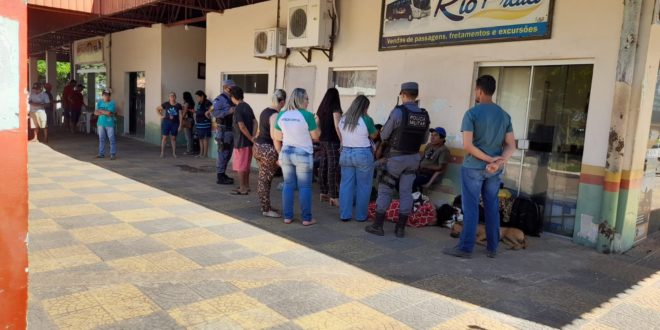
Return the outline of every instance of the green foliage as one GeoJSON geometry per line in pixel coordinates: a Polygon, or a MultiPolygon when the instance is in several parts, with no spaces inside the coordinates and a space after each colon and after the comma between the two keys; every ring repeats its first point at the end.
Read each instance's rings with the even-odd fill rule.
{"type": "MultiPolygon", "coordinates": [[[[53,94],[60,94],[63,88],[66,84],[70,78],[71,71],[71,67],[69,62],[56,62],[57,84],[58,87],[56,91],[53,91],[53,94]]],[[[46,81],[46,60],[39,60],[37,63],[37,70],[39,77],[39,81],[46,81]]]]}

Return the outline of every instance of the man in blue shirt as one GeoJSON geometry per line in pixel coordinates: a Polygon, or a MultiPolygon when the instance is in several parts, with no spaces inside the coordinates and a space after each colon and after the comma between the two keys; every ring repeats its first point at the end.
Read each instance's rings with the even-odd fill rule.
{"type": "Polygon", "coordinates": [[[233,115],[235,106],[231,100],[231,90],[236,84],[231,80],[224,80],[222,87],[224,91],[213,100],[213,115],[218,125],[218,130],[215,137],[218,147],[218,153],[216,162],[217,184],[221,184],[230,185],[234,183],[234,180],[226,175],[227,165],[231,158],[233,150],[233,115]]]}
{"type": "Polygon", "coordinates": [[[467,154],[465,158],[461,169],[462,205],[464,215],[463,228],[458,246],[443,250],[445,254],[463,258],[470,258],[476,241],[476,232],[479,216],[479,207],[480,197],[483,197],[486,227],[487,243],[487,256],[491,258],[496,257],[499,240],[499,206],[498,195],[503,169],[507,161],[516,149],[510,115],[493,102],[492,98],[496,88],[496,81],[491,75],[484,75],[476,80],[475,99],[476,105],[465,113],[462,123],[462,127],[464,148],[467,154]]]}

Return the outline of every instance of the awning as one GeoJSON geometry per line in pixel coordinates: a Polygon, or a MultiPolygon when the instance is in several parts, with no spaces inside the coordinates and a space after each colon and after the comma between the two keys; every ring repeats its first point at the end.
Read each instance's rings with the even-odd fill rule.
{"type": "Polygon", "coordinates": [[[261,2],[268,0],[28,0],[28,52],[30,56],[42,56],[46,50],[54,50],[68,61],[72,42],[82,39],[135,28],[149,26],[160,23],[168,25],[185,24],[205,27],[206,13],[213,12],[222,12],[229,9],[261,2]]]}

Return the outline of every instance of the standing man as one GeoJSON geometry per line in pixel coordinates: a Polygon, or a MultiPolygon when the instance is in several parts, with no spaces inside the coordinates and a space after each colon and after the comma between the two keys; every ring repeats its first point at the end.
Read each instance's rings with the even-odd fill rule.
{"type": "Polygon", "coordinates": [[[395,229],[395,235],[400,238],[404,237],[404,230],[413,205],[412,190],[415,174],[420,162],[420,156],[419,151],[422,144],[428,140],[430,121],[429,115],[424,109],[420,109],[415,102],[418,96],[418,84],[414,82],[406,82],[401,85],[401,90],[399,95],[402,105],[397,105],[392,111],[380,134],[383,142],[380,146],[381,150],[388,150],[385,155],[385,169],[381,177],[376,204],[376,217],[374,223],[364,228],[367,232],[384,237],[383,223],[392,198],[392,192],[398,188],[400,199],[399,217],[395,229]]]}
{"type": "Polygon", "coordinates": [[[444,250],[444,254],[464,258],[470,258],[475,244],[477,227],[479,216],[479,207],[480,197],[483,197],[486,227],[487,243],[487,256],[491,258],[496,257],[499,240],[499,208],[498,193],[500,186],[502,170],[507,161],[516,149],[515,142],[510,115],[499,106],[493,102],[492,97],[496,89],[496,81],[491,75],[483,75],[476,80],[475,99],[476,105],[465,113],[462,124],[464,148],[467,154],[461,169],[462,203],[464,216],[463,227],[458,246],[444,250]]]}
{"type": "Polygon", "coordinates": [[[234,105],[231,100],[232,89],[236,84],[231,80],[224,80],[222,86],[223,92],[213,100],[213,115],[218,125],[218,130],[215,138],[218,146],[218,153],[216,162],[217,184],[231,185],[235,181],[226,175],[227,166],[231,158],[233,149],[233,123],[234,105]]]}
{"type": "Polygon", "coordinates": [[[74,93],[74,89],[77,83],[73,78],[64,88],[61,98],[61,102],[63,110],[65,127],[68,131],[70,128],[70,103],[71,103],[70,99],[73,93],[74,93]]]}
{"type": "Polygon", "coordinates": [[[232,102],[236,105],[233,116],[234,142],[234,151],[233,169],[238,173],[240,187],[232,194],[239,195],[246,195],[250,192],[249,181],[249,175],[251,166],[252,154],[252,149],[257,131],[257,121],[253,111],[249,104],[245,103],[243,99],[244,95],[243,91],[239,86],[232,88],[232,102]]]}
{"type": "Polygon", "coordinates": [[[99,148],[97,158],[105,158],[105,141],[107,136],[110,143],[110,160],[116,160],[116,147],[115,124],[116,111],[115,102],[109,98],[111,98],[111,90],[105,89],[102,93],[102,99],[97,102],[95,114],[98,116],[97,127],[99,138],[99,148]]]}
{"type": "Polygon", "coordinates": [[[173,158],[177,158],[176,151],[176,140],[179,130],[182,129],[182,122],[180,118],[183,117],[183,108],[176,100],[176,94],[170,91],[168,100],[156,108],[157,112],[161,118],[161,133],[162,137],[161,142],[161,150],[160,157],[165,158],[164,151],[168,136],[170,137],[173,158]]]}
{"type": "Polygon", "coordinates": [[[45,93],[48,95],[50,102],[46,107],[45,112],[46,110],[47,118],[47,125],[50,126],[54,124],[54,115],[55,100],[52,94],[52,86],[49,82],[44,84],[45,93]]]}
{"type": "Polygon", "coordinates": [[[426,145],[416,178],[413,186],[415,191],[421,192],[422,188],[428,188],[435,183],[439,182],[446,171],[450,158],[450,152],[445,144],[446,134],[445,128],[437,127],[430,130],[430,142],[426,145]]]}
{"type": "Polygon", "coordinates": [[[49,99],[47,94],[43,92],[41,83],[37,82],[32,85],[31,92],[28,99],[29,107],[30,108],[29,112],[30,122],[33,129],[34,137],[30,142],[39,142],[38,137],[40,129],[43,129],[44,137],[44,143],[48,142],[47,116],[45,110],[51,101],[49,99]]]}

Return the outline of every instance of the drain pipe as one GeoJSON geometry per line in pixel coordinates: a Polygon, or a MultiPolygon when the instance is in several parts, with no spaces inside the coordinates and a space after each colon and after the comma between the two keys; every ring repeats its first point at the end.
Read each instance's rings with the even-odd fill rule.
{"type": "MultiPolygon", "coordinates": [[[[279,38],[280,18],[280,4],[281,0],[278,0],[277,3],[276,27],[276,38],[278,42],[277,48],[278,46],[279,48],[279,42],[280,42],[279,38]]],[[[274,89],[275,91],[278,87],[278,78],[279,62],[279,58],[276,54],[275,59],[275,63],[274,84],[274,89]]]]}

